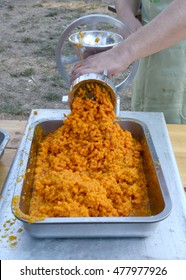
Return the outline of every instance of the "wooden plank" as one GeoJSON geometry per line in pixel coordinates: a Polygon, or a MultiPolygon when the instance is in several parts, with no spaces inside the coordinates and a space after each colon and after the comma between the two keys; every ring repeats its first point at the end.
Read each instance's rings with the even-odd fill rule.
{"type": "Polygon", "coordinates": [[[182,124],[183,125],[171,124],[173,125],[168,125],[168,129],[170,138],[172,144],[176,159],[178,167],[181,177],[184,189],[186,192],[186,125],[182,124]]]}
{"type": "Polygon", "coordinates": [[[7,146],[9,148],[18,148],[24,132],[25,128],[27,122],[26,121],[12,120],[0,120],[0,127],[4,129],[9,132],[10,136],[10,140],[7,146]]]}
{"type": "Polygon", "coordinates": [[[3,186],[7,176],[10,169],[10,167],[13,161],[14,157],[16,153],[16,149],[5,149],[5,151],[0,161],[0,194],[3,188],[3,186]]]}
{"type": "Polygon", "coordinates": [[[11,165],[15,155],[18,147],[19,147],[20,142],[24,133],[25,127],[27,122],[26,121],[12,120],[0,120],[0,126],[1,128],[6,130],[10,135],[10,139],[9,143],[8,143],[3,155],[0,160],[0,193],[2,189],[7,176],[11,165]]]}

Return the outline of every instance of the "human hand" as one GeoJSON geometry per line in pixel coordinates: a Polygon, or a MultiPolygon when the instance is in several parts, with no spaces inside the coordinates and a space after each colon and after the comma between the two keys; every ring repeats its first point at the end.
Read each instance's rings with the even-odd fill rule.
{"type": "Polygon", "coordinates": [[[93,73],[97,73],[101,74],[106,70],[107,70],[108,76],[114,76],[118,74],[124,70],[128,67],[130,63],[127,63],[127,60],[123,60],[125,55],[121,53],[121,48],[116,46],[109,50],[90,56],[87,58],[77,63],[74,67],[71,74],[71,82],[73,81],[80,76],[86,74],[93,73]]]}

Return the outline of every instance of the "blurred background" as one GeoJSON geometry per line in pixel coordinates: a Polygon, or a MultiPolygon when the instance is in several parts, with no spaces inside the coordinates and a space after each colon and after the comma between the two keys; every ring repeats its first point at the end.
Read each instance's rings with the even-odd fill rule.
{"type": "MultiPolygon", "coordinates": [[[[22,0],[6,1],[0,1],[0,96],[0,119],[15,119],[22,120],[27,119],[32,109],[50,108],[55,109],[63,109],[69,107],[61,102],[63,96],[68,94],[69,88],[63,80],[58,71],[56,66],[55,49],[61,35],[65,28],[74,20],[84,15],[95,13],[101,13],[116,17],[116,15],[108,10],[108,5],[112,5],[114,1],[104,0],[94,1],[88,0],[84,1],[74,0],[69,1],[61,0],[46,0],[34,1],[22,0]]],[[[121,102],[121,110],[130,110],[130,100],[131,92],[129,86],[122,95],[121,102]]]]}

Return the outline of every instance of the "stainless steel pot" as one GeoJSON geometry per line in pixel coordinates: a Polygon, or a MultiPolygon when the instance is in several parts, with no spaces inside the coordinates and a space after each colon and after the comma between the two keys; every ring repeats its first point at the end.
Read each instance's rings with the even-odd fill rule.
{"type": "Polygon", "coordinates": [[[105,51],[122,42],[123,41],[123,37],[121,35],[114,32],[103,31],[97,30],[92,30],[88,31],[82,31],[71,34],[69,38],[70,43],[72,44],[76,51],[76,53],[80,60],[81,60],[91,55],[101,52],[105,51]]]}
{"type": "MultiPolygon", "coordinates": [[[[82,75],[72,82],[70,89],[69,96],[69,104],[71,108],[71,105],[78,89],[83,85],[87,83],[93,83],[98,84],[105,88],[108,94],[115,109],[116,109],[117,99],[116,93],[116,89],[114,84],[111,79],[110,80],[108,76],[106,70],[103,74],[99,74],[93,73],[82,75]]],[[[90,96],[91,97],[87,96],[90,98],[94,98],[90,96]]]]}

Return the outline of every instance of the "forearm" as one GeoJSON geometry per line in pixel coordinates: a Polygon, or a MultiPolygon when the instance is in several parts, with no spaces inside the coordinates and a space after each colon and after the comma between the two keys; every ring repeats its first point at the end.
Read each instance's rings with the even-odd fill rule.
{"type": "Polygon", "coordinates": [[[138,0],[115,0],[115,5],[117,13],[118,18],[122,21],[124,22],[127,18],[131,17],[135,17],[136,14],[138,10],[140,2],[142,1],[138,0]]]}
{"type": "Polygon", "coordinates": [[[136,31],[141,25],[137,18],[135,16],[139,8],[139,6],[141,2],[140,0],[115,0],[115,5],[118,19],[128,25],[132,32],[136,31]]]}
{"type": "Polygon", "coordinates": [[[73,69],[72,74],[72,80],[83,74],[92,73],[102,73],[106,68],[109,74],[114,76],[125,70],[132,63],[137,60],[142,58],[153,54],[169,47],[185,38],[186,40],[186,0],[174,0],[168,7],[149,23],[144,26],[140,28],[135,32],[128,36],[123,42],[108,50],[104,52],[93,55],[87,58],[80,66],[78,65],[73,69]]]}
{"type": "MultiPolygon", "coordinates": [[[[174,0],[168,7],[149,23],[138,30],[127,38],[126,39],[123,44],[125,50],[129,52],[129,59],[131,63],[136,60],[147,56],[160,51],[172,45],[185,38],[186,38],[186,0],[174,0]]],[[[121,47],[119,51],[123,52],[121,47]]],[[[120,48],[121,46],[117,46],[120,48]]]]}

